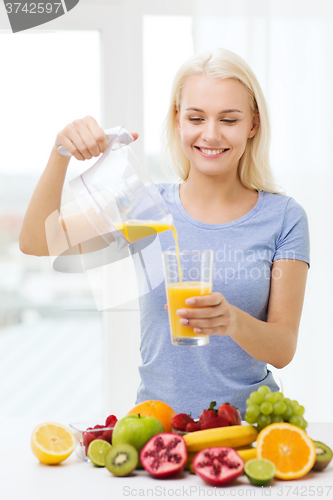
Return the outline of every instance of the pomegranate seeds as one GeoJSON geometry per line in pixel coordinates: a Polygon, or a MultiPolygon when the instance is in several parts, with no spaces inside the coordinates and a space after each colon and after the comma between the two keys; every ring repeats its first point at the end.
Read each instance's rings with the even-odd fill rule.
{"type": "Polygon", "coordinates": [[[184,469],[187,459],[187,450],[185,441],[182,436],[171,433],[161,433],[151,438],[142,449],[140,455],[140,460],[144,468],[153,476],[160,479],[171,477],[179,473],[184,469]]]}
{"type": "Polygon", "coordinates": [[[227,447],[212,447],[200,451],[195,457],[193,461],[193,466],[195,473],[199,475],[205,482],[214,486],[218,486],[230,483],[236,479],[244,470],[244,462],[234,449],[227,447]]]}

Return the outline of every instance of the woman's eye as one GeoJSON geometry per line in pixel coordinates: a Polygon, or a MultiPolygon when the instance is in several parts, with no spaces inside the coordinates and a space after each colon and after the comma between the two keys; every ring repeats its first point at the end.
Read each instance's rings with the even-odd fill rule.
{"type": "MultiPolygon", "coordinates": [[[[189,117],[189,121],[193,123],[199,123],[203,121],[203,118],[197,117],[189,117]]],[[[224,123],[228,124],[232,124],[237,122],[239,120],[235,119],[234,120],[226,119],[222,119],[221,121],[224,123]]]]}

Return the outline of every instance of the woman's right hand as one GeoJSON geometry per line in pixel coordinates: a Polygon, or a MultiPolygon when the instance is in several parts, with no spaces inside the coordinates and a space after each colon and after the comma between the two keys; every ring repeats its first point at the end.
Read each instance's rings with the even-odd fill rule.
{"type": "MultiPolygon", "coordinates": [[[[90,116],[85,117],[85,118],[77,120],[66,126],[63,130],[59,132],[56,138],[55,145],[56,149],[60,146],[64,146],[75,158],[81,161],[97,157],[106,150],[107,146],[106,136],[102,128],[98,124],[96,120],[90,116]]],[[[134,140],[138,139],[138,134],[132,133],[134,140]]]]}

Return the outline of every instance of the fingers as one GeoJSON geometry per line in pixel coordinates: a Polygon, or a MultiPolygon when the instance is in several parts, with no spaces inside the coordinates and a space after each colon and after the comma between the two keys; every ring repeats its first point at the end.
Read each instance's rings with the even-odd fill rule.
{"type": "Polygon", "coordinates": [[[218,316],[218,317],[210,319],[195,319],[183,318],[179,321],[181,325],[186,326],[192,328],[199,328],[203,329],[212,328],[216,328],[224,325],[223,317],[222,316],[218,316]]]}
{"type": "Polygon", "coordinates": [[[221,293],[217,292],[213,292],[213,293],[209,295],[192,297],[190,298],[185,300],[186,305],[193,307],[209,307],[213,306],[218,305],[223,302],[224,298],[224,297],[221,293]]]}
{"type": "MultiPolygon", "coordinates": [[[[181,318],[179,321],[181,325],[194,329],[195,333],[213,334],[221,332],[229,323],[229,311],[228,304],[221,293],[216,292],[208,296],[199,296],[194,298],[195,306],[188,308],[189,309],[184,308],[177,310],[176,313],[181,318]],[[204,307],[204,305],[208,305],[208,307],[204,307]]],[[[189,303],[188,299],[184,302],[189,303]]]]}
{"type": "Polygon", "coordinates": [[[76,120],[68,125],[57,135],[56,142],[56,147],[63,146],[77,159],[81,161],[94,157],[98,157],[101,153],[105,151],[107,147],[107,143],[105,134],[102,128],[101,128],[93,117],[88,116],[82,119],[76,120]]]}
{"type": "Polygon", "coordinates": [[[189,309],[180,309],[176,311],[176,314],[181,317],[190,318],[196,318],[200,319],[205,318],[213,318],[217,316],[221,315],[222,311],[221,308],[217,308],[216,306],[214,307],[205,308],[189,309]]]}

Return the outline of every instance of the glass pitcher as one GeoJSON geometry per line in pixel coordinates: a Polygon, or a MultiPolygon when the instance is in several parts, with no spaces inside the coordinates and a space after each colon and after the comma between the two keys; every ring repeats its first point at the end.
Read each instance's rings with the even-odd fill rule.
{"type": "MultiPolygon", "coordinates": [[[[150,235],[172,228],[173,218],[161,195],[142,167],[129,146],[134,139],[124,127],[118,126],[105,131],[108,143],[108,147],[93,166],[83,173],[69,182],[69,186],[77,202],[94,228],[103,238],[109,244],[116,239],[118,251],[122,249],[128,244],[150,235]]],[[[62,156],[72,156],[65,147],[61,146],[57,149],[62,156]]]]}

